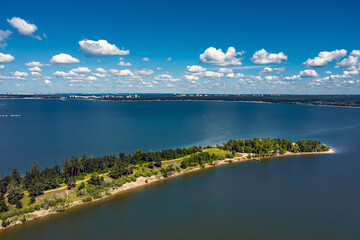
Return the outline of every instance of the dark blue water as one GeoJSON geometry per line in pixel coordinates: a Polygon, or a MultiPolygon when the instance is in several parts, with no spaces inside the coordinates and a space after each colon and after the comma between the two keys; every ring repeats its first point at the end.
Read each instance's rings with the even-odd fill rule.
{"type": "Polygon", "coordinates": [[[269,137],[281,137],[295,140],[305,138],[319,139],[335,148],[336,154],[271,159],[259,163],[249,162],[206,170],[169,180],[116,196],[109,200],[74,209],[47,219],[33,222],[0,233],[0,239],[200,239],[360,239],[360,158],[358,154],[360,147],[360,109],[226,102],[111,102],[77,101],[9,100],[0,100],[0,114],[22,114],[21,118],[0,118],[0,168],[7,172],[17,165],[23,172],[37,159],[43,167],[59,163],[62,158],[85,153],[89,155],[116,154],[121,151],[131,152],[139,148],[144,150],[220,143],[230,138],[269,137]]]}

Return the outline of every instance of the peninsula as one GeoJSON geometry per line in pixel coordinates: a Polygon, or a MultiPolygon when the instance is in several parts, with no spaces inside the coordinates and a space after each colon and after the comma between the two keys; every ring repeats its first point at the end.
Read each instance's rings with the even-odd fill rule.
{"type": "Polygon", "coordinates": [[[202,147],[196,146],[186,148],[168,149],[160,151],[151,151],[145,152],[138,150],[128,155],[121,153],[117,156],[113,155],[90,158],[85,155],[79,158],[74,156],[62,161],[62,166],[58,165],[52,168],[39,169],[37,162],[33,163],[31,169],[23,177],[15,167],[11,175],[3,176],[0,180],[0,209],[1,229],[13,226],[52,214],[64,211],[68,208],[105,198],[110,195],[118,193],[167,178],[177,176],[204,168],[245,161],[281,156],[326,153],[333,153],[332,149],[317,140],[299,140],[295,143],[286,139],[255,138],[251,139],[230,140],[222,145],[202,147]]]}

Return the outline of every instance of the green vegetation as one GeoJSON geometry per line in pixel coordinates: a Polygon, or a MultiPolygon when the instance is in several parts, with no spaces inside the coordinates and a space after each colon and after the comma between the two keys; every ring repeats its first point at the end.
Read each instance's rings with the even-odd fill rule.
{"type": "Polygon", "coordinates": [[[17,221],[24,222],[34,217],[33,212],[42,209],[57,212],[64,211],[73,201],[88,202],[98,199],[110,194],[112,189],[116,189],[127,183],[134,182],[140,177],[149,178],[153,176],[167,177],[180,172],[184,169],[199,167],[203,168],[207,165],[213,164],[218,160],[225,160],[231,163],[233,157],[238,156],[250,159],[254,157],[260,157],[280,155],[288,151],[293,152],[318,152],[327,151],[331,148],[326,146],[317,140],[300,140],[295,143],[289,140],[268,138],[264,139],[256,138],[241,140],[230,140],[221,146],[204,148],[195,146],[187,148],[169,149],[155,152],[151,151],[145,152],[139,150],[132,154],[126,155],[122,152],[118,156],[107,156],[91,158],[84,155],[80,158],[73,156],[70,160],[66,159],[62,161],[62,168],[58,165],[52,168],[47,168],[39,171],[37,162],[33,163],[31,169],[22,177],[16,167],[10,175],[0,178],[0,217],[3,227],[17,221]]]}

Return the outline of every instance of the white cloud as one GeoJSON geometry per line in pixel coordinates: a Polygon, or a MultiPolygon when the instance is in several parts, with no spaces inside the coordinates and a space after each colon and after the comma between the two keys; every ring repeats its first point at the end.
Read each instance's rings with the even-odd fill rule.
{"type": "Polygon", "coordinates": [[[169,57],[165,60],[169,62],[172,61],[172,57],[169,57]]]}
{"type": "Polygon", "coordinates": [[[230,68],[220,68],[218,71],[218,72],[223,73],[231,73],[234,71],[230,68]]]}
{"type": "Polygon", "coordinates": [[[4,31],[0,30],[0,47],[6,47],[7,45],[6,41],[12,33],[12,32],[8,30],[4,31]]]}
{"type": "Polygon", "coordinates": [[[53,74],[57,77],[62,77],[67,78],[76,76],[79,75],[71,70],[69,72],[59,71],[54,72],[53,74]]]}
{"type": "Polygon", "coordinates": [[[274,69],[269,67],[265,67],[259,74],[261,75],[265,75],[270,73],[274,71],[274,69]]]}
{"type": "Polygon", "coordinates": [[[331,71],[327,71],[324,73],[328,74],[332,74],[332,72],[331,71]]]}
{"type": "Polygon", "coordinates": [[[143,60],[142,61],[148,62],[151,61],[149,58],[145,57],[141,59],[143,60]]]}
{"type": "Polygon", "coordinates": [[[336,50],[330,52],[326,51],[320,52],[317,57],[316,57],[313,59],[308,59],[305,63],[304,61],[303,66],[313,68],[318,67],[322,67],[327,66],[328,63],[334,60],[337,60],[343,57],[347,54],[347,51],[345,49],[341,49],[341,50],[336,49],[336,50]]]}
{"type": "Polygon", "coordinates": [[[36,77],[40,77],[41,75],[41,73],[37,72],[31,72],[31,76],[36,77]]]}
{"type": "Polygon", "coordinates": [[[270,81],[275,81],[279,80],[279,77],[277,76],[265,76],[265,80],[270,81]]]}
{"type": "Polygon", "coordinates": [[[204,68],[200,66],[196,65],[191,65],[193,66],[187,66],[187,71],[190,72],[201,72],[206,71],[206,68],[204,68]]]}
{"type": "Polygon", "coordinates": [[[195,81],[199,80],[199,77],[191,75],[184,75],[184,78],[187,80],[192,82],[195,81]]]}
{"type": "Polygon", "coordinates": [[[301,78],[301,76],[299,75],[295,75],[291,76],[287,76],[282,79],[289,81],[294,81],[302,79],[301,78]]]}
{"type": "Polygon", "coordinates": [[[350,55],[358,57],[360,57],[360,50],[353,50],[350,54],[350,55]]]}
{"type": "Polygon", "coordinates": [[[129,62],[120,61],[117,65],[120,66],[131,66],[133,65],[129,62]]]}
{"type": "Polygon", "coordinates": [[[0,53],[0,63],[8,63],[14,61],[15,58],[11,55],[10,54],[6,54],[0,53]]]}
{"type": "Polygon", "coordinates": [[[303,77],[319,77],[318,73],[314,70],[303,70],[305,71],[300,71],[300,76],[303,77]]]}
{"type": "Polygon", "coordinates": [[[84,40],[79,41],[80,49],[81,53],[82,51],[86,56],[91,57],[95,56],[116,55],[129,55],[129,50],[119,49],[116,45],[108,43],[106,40],[100,40],[96,41],[84,39],[84,40]]]}
{"type": "Polygon", "coordinates": [[[97,81],[97,78],[94,76],[88,76],[86,79],[86,80],[91,81],[97,81]]]}
{"type": "Polygon", "coordinates": [[[204,53],[199,56],[201,62],[219,66],[232,66],[241,65],[241,59],[237,58],[235,57],[239,55],[241,56],[244,53],[240,52],[236,52],[235,48],[230,46],[225,54],[221,49],[217,49],[213,47],[208,47],[210,48],[206,49],[204,53]]]}
{"type": "Polygon", "coordinates": [[[102,73],[95,73],[93,74],[97,77],[103,78],[109,75],[102,73]]]}
{"type": "Polygon", "coordinates": [[[43,40],[42,39],[40,36],[36,36],[35,37],[34,32],[37,31],[37,27],[35,24],[31,24],[26,21],[25,20],[18,17],[13,17],[11,20],[7,19],[11,26],[17,29],[20,34],[25,35],[30,37],[35,38],[39,40],[43,40]]]}
{"type": "Polygon", "coordinates": [[[72,56],[67,54],[62,53],[57,55],[56,55],[51,58],[50,63],[59,64],[67,64],[77,63],[81,62],[77,59],[73,57],[72,56]]]}
{"type": "Polygon", "coordinates": [[[90,73],[91,71],[92,70],[86,67],[79,67],[75,69],[72,69],[73,72],[80,73],[90,73]]]}
{"type": "Polygon", "coordinates": [[[172,76],[168,74],[162,74],[160,75],[156,75],[154,78],[155,81],[159,81],[172,82],[177,82],[181,80],[179,78],[175,78],[172,76]]]}
{"type": "Polygon", "coordinates": [[[280,63],[282,63],[282,60],[286,60],[285,61],[289,58],[282,52],[276,53],[268,53],[265,49],[261,49],[261,50],[256,51],[253,56],[250,60],[254,63],[259,64],[280,63]]]}
{"type": "Polygon", "coordinates": [[[38,67],[31,67],[33,68],[28,68],[29,71],[34,72],[41,72],[42,70],[38,67]]]}
{"type": "Polygon", "coordinates": [[[17,71],[13,73],[13,76],[16,77],[22,78],[23,77],[27,77],[28,75],[29,74],[25,72],[21,72],[17,71]]]}
{"type": "Polygon", "coordinates": [[[43,81],[45,82],[44,83],[47,85],[51,85],[53,83],[49,80],[47,79],[43,81]]]}
{"type": "Polygon", "coordinates": [[[146,69],[137,69],[136,71],[135,69],[135,74],[139,75],[143,75],[148,76],[153,74],[154,72],[155,71],[148,69],[150,70],[146,69]]]}
{"type": "Polygon", "coordinates": [[[33,61],[34,62],[25,63],[26,66],[31,67],[40,67],[45,66],[43,64],[39,62],[33,61]]]}
{"type": "Polygon", "coordinates": [[[224,76],[224,74],[222,73],[211,71],[207,71],[203,72],[193,73],[193,75],[200,77],[218,78],[220,78],[224,76]]]}
{"type": "Polygon", "coordinates": [[[107,72],[108,71],[102,68],[98,68],[95,70],[101,73],[106,74],[107,72]]]}
{"type": "Polygon", "coordinates": [[[6,67],[4,65],[0,65],[0,69],[4,69],[6,67]]]}
{"type": "Polygon", "coordinates": [[[131,70],[127,69],[123,70],[111,69],[109,71],[116,76],[133,76],[134,74],[131,70]]]}
{"type": "Polygon", "coordinates": [[[353,50],[350,54],[348,58],[344,58],[341,62],[338,63],[336,67],[340,67],[347,70],[360,70],[360,63],[359,59],[360,55],[360,50],[353,50]]]}

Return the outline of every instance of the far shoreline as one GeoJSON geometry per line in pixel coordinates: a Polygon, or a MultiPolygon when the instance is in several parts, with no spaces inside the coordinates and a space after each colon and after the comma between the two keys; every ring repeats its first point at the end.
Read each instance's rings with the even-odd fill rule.
{"type": "Polygon", "coordinates": [[[318,104],[320,105],[312,104],[306,104],[284,103],[271,102],[259,101],[247,101],[225,100],[195,100],[191,99],[187,100],[188,99],[168,100],[155,99],[149,100],[129,100],[125,99],[121,100],[99,99],[66,99],[66,100],[51,98],[35,98],[28,97],[30,98],[0,98],[0,100],[51,100],[66,101],[71,100],[90,101],[103,102],[101,101],[108,102],[228,102],[251,103],[266,104],[287,105],[302,106],[323,107],[329,107],[348,108],[359,109],[360,107],[352,106],[332,105],[328,105],[318,104]]]}
{"type": "MultiPolygon", "coordinates": [[[[240,157],[226,158],[223,160],[218,160],[213,164],[206,164],[203,168],[199,166],[189,169],[184,169],[179,172],[175,172],[167,177],[161,176],[142,177],[137,178],[135,182],[126,183],[119,187],[111,190],[109,195],[98,199],[94,199],[90,202],[85,202],[78,200],[75,201],[62,212],[56,212],[48,209],[48,210],[41,209],[32,213],[35,217],[23,223],[19,221],[6,227],[0,226],[0,230],[1,232],[12,229],[14,230],[18,227],[28,223],[32,224],[36,223],[36,220],[45,220],[50,217],[56,217],[57,214],[65,214],[71,211],[77,210],[77,208],[83,207],[103,201],[107,201],[120,194],[128,192],[132,190],[139,189],[148,185],[163,181],[167,179],[172,179],[180,176],[199,171],[204,169],[208,169],[244,162],[254,161],[254,157],[249,159],[243,156],[240,157]]],[[[307,155],[328,154],[332,154],[337,152],[332,148],[328,151],[324,152],[302,152],[298,153],[288,152],[282,155],[269,156],[263,157],[259,157],[260,161],[267,159],[284,157],[299,156],[307,155]]]]}

